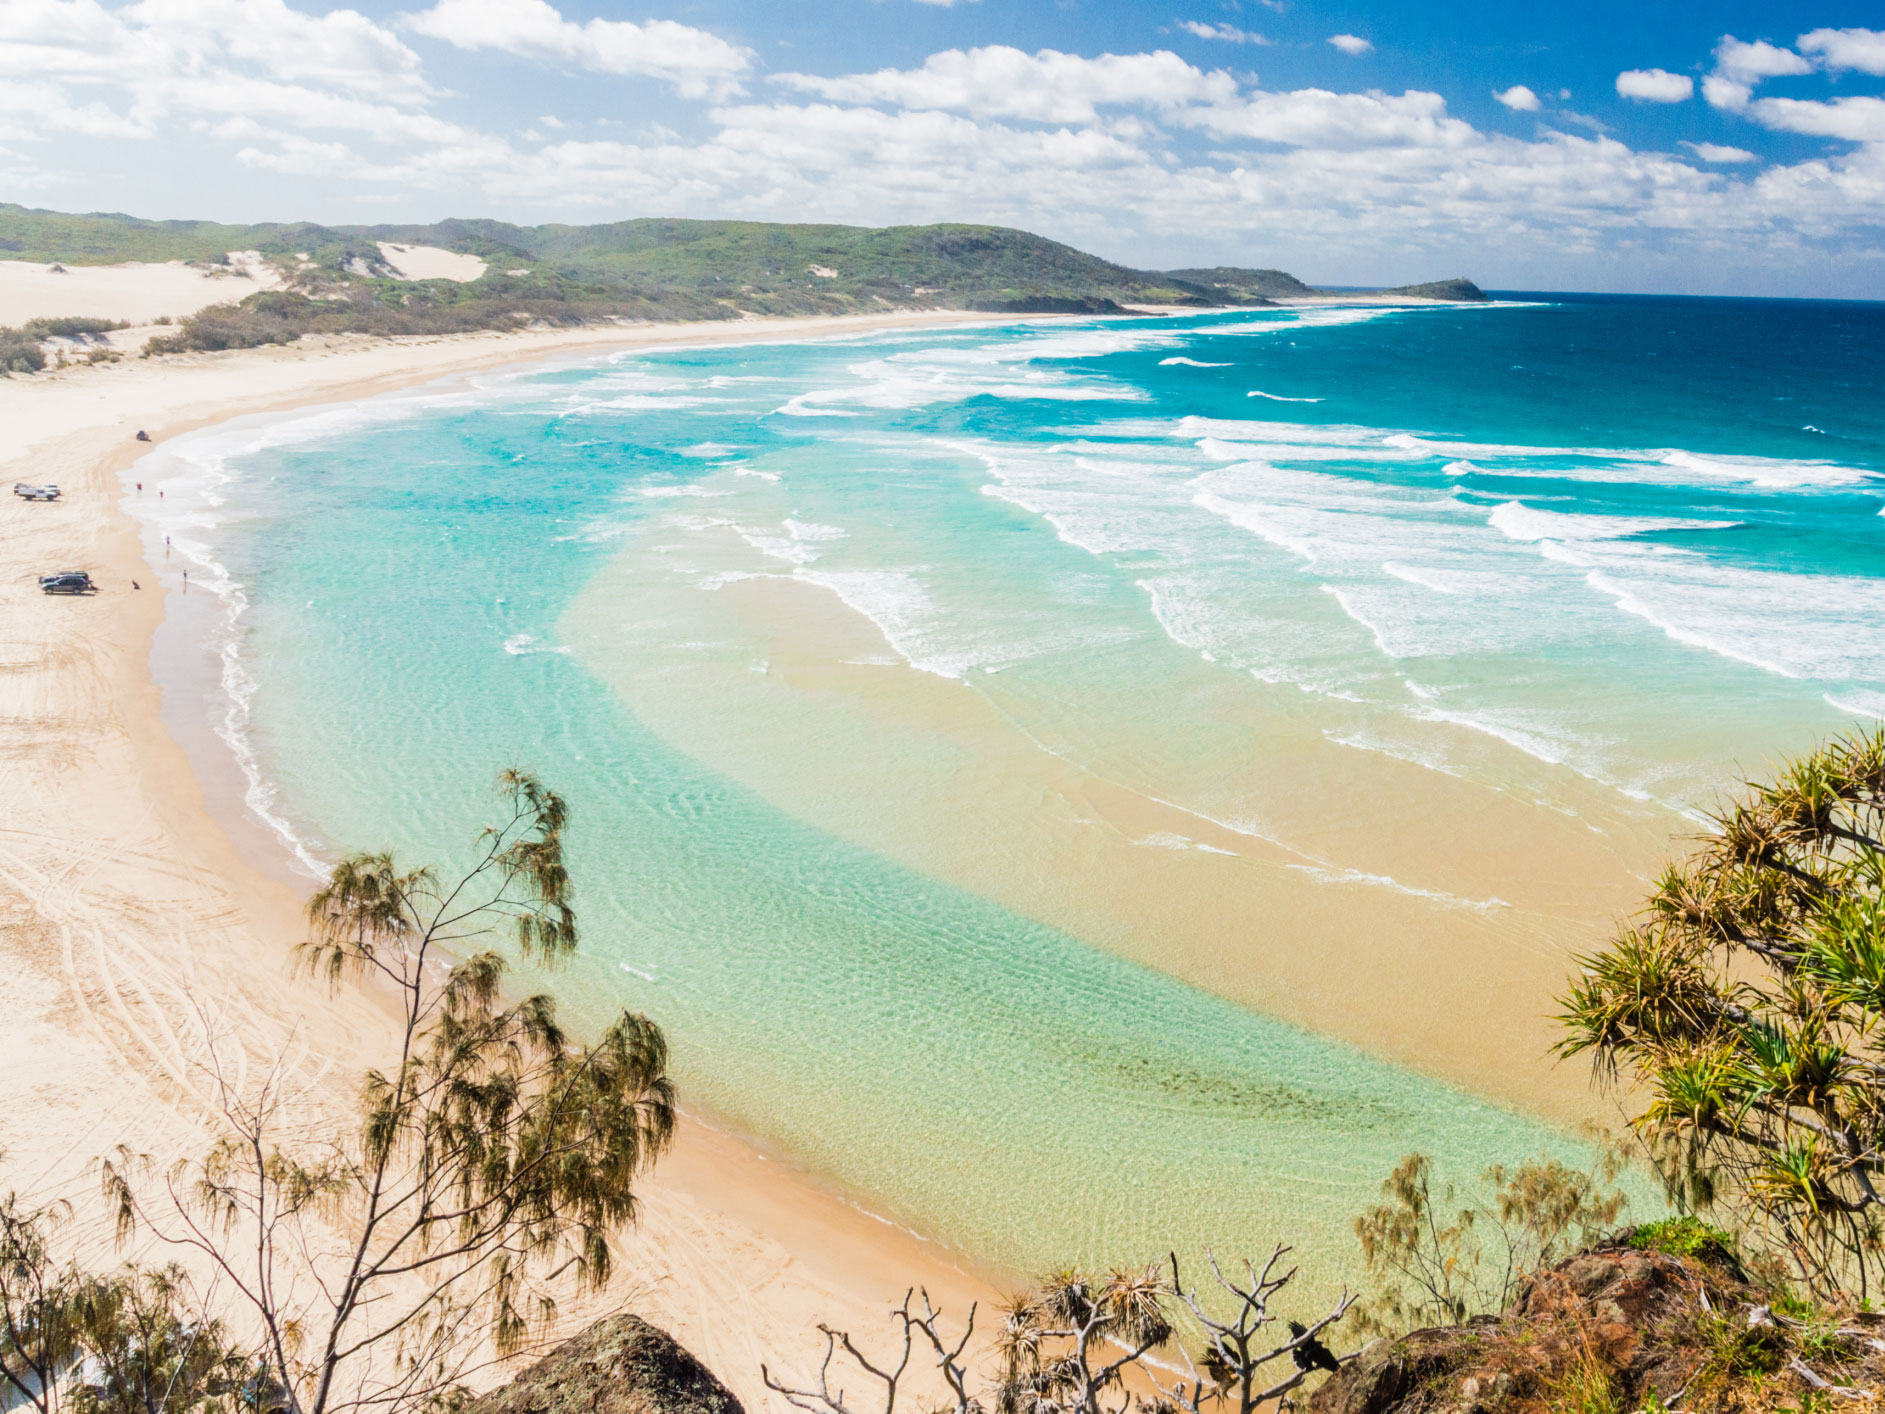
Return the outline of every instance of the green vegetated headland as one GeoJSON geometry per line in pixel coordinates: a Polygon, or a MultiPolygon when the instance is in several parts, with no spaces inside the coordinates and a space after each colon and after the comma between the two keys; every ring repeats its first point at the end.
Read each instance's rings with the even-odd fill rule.
{"type": "MultiPolygon", "coordinates": [[[[998,226],[955,224],[877,228],[731,221],[643,219],[589,226],[519,226],[496,221],[452,219],[434,224],[330,227],[308,223],[229,224],[146,220],[115,213],[75,215],[0,204],[0,258],[77,265],[172,261],[226,264],[231,251],[256,251],[282,274],[287,284],[193,316],[151,347],[154,353],[290,342],[304,333],[423,334],[623,320],[708,320],[754,315],[832,315],[933,307],[1005,313],[1111,313],[1150,305],[1212,307],[1252,306],[1317,292],[1284,271],[1231,268],[1158,272],[1132,269],[1027,232],[998,226]],[[439,248],[482,258],[487,270],[476,280],[402,279],[380,249],[381,242],[439,248]]],[[[1454,281],[1443,298],[1484,298],[1468,281],[1454,281]]]]}

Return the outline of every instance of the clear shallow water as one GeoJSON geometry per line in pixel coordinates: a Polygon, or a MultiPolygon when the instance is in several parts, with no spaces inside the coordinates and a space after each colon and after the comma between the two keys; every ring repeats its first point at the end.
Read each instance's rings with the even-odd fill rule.
{"type": "MultiPolygon", "coordinates": [[[[1885,705],[1884,308],[1721,301],[1581,300],[1401,311],[1343,309],[1009,327],[639,355],[561,371],[528,371],[189,439],[140,468],[168,496],[137,506],[227,604],[222,729],[255,772],[253,801],[316,856],[342,843],[441,854],[465,838],[497,764],[527,763],[571,796],[590,955],[558,989],[583,1014],[631,1003],[670,1027],[687,1092],[918,1227],[1007,1266],[1300,1238],[1323,1280],[1353,1269],[1347,1223],[1399,1155],[1420,1147],[1461,1170],[1571,1146],[1539,1124],[1138,966],[1045,920],[1059,915],[942,882],[743,785],[742,752],[794,756],[815,777],[833,741],[777,734],[723,706],[702,663],[764,679],[767,645],[718,616],[729,589],[793,582],[882,639],[864,658],[978,694],[1056,758],[1272,850],[1301,889],[1400,897],[1444,927],[1526,930],[1552,911],[1494,868],[1383,852],[1365,812],[1303,798],[1321,752],[1503,798],[1613,850],[1625,897],[1641,840],[1684,828],[1731,771],[1885,705]],[[686,753],[653,728],[680,693],[727,739],[686,753]],[[1249,743],[1252,722],[1286,716],[1300,779],[1249,743]]],[[[897,769],[896,752],[859,738],[857,758],[897,769]]],[[[1140,839],[1148,849],[1197,848],[1183,835],[1140,839]]]]}

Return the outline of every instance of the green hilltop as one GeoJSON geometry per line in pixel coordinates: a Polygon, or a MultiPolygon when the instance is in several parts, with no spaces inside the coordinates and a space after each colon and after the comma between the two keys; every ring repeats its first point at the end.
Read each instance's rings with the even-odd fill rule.
{"type": "Polygon", "coordinates": [[[496,275],[523,266],[537,279],[574,283],[595,296],[703,296],[757,313],[824,312],[915,305],[1000,309],[1057,305],[1098,311],[1124,303],[1209,305],[1224,302],[1203,289],[1151,272],[1135,271],[1030,233],[1001,227],[957,224],[876,229],[834,225],[647,219],[589,226],[553,225],[527,227],[486,220],[447,220],[436,224],[326,227],[309,223],[241,225],[180,221],[149,221],[121,214],[72,215],[0,204],[0,249],[8,258],[80,264],[175,260],[217,262],[232,250],[252,250],[302,270],[304,260],[330,280],[385,276],[378,242],[433,246],[481,256],[496,275]]]}
{"type": "Polygon", "coordinates": [[[231,251],[257,251],[285,275],[287,286],[191,317],[160,349],[223,348],[289,341],[307,332],[413,334],[620,319],[719,319],[751,314],[840,314],[937,307],[1004,313],[1110,313],[1137,306],[1249,306],[1317,292],[1286,272],[1228,267],[1160,272],[1129,268],[1025,231],[991,225],[947,224],[879,228],[709,220],[644,219],[585,226],[454,219],[426,225],[327,226],[304,222],[245,225],[192,221],[152,221],[118,213],[68,214],[0,203],[0,258],[74,265],[177,261],[223,264],[231,251]],[[398,279],[379,243],[436,247],[481,257],[489,268],[472,281],[398,279]]]}

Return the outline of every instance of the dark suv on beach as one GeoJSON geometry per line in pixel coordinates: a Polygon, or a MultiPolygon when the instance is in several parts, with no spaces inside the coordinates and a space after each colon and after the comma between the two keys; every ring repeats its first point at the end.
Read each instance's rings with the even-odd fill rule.
{"type": "Polygon", "coordinates": [[[97,588],[86,571],[65,571],[39,577],[38,583],[43,592],[50,594],[81,594],[95,592],[97,588]]]}

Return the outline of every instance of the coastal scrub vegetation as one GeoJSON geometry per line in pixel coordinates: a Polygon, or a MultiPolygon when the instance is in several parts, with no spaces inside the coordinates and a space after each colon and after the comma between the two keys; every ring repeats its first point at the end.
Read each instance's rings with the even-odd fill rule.
{"type": "Polygon", "coordinates": [[[137,1235],[177,1254],[184,1265],[134,1267],[100,1278],[52,1257],[61,1211],[9,1197],[0,1207],[0,1385],[49,1414],[66,1391],[83,1407],[128,1414],[162,1414],[213,1405],[289,1414],[422,1409],[453,1399],[470,1373],[520,1352],[554,1317],[559,1292],[600,1287],[610,1276],[613,1238],[637,1216],[635,1181],[670,1143],[676,1115],[663,1035],[647,1018],[624,1011],[587,1047],[568,1038],[547,995],[505,999],[506,958],[489,945],[505,933],[525,960],[552,967],[575,952],[579,934],[563,852],[566,805],[532,776],[513,770],[498,778],[507,817],[479,837],[475,861],[456,877],[402,865],[388,852],[345,857],[307,906],[311,933],[297,956],[306,975],[331,987],[362,980],[397,999],[398,1055],[360,1078],[358,1117],[337,1127],[303,1112],[279,1071],[244,1091],[212,1061],[220,1133],[204,1157],[163,1170],[122,1148],[101,1166],[120,1241],[137,1235]]]}
{"type": "Polygon", "coordinates": [[[180,1265],[142,1266],[131,1262],[104,1274],[89,1273],[73,1261],[55,1261],[51,1243],[70,1214],[65,1204],[29,1205],[13,1192],[0,1199],[0,1405],[53,1414],[66,1404],[83,1414],[209,1414],[255,1407],[267,1385],[265,1370],[208,1311],[203,1294],[180,1265]]]}
{"type": "Polygon", "coordinates": [[[298,289],[259,291],[237,303],[211,306],[179,321],[175,333],[154,337],[145,345],[145,356],[290,344],[305,335],[357,334],[384,337],[452,334],[543,325],[563,327],[615,320],[650,319],[703,320],[733,318],[738,311],[704,298],[683,296],[654,297],[603,290],[561,277],[516,277],[488,274],[473,282],[376,280],[318,283],[308,293],[298,289]]]}
{"type": "Polygon", "coordinates": [[[45,341],[55,338],[88,342],[112,331],[128,327],[124,322],[90,317],[70,316],[33,319],[18,327],[0,327],[0,374],[41,372],[46,366],[45,341]]]}
{"type": "Polygon", "coordinates": [[[1600,1081],[1628,1078],[1647,1097],[1633,1125],[1665,1158],[1673,1198],[1730,1215],[1746,1241],[1782,1258],[1805,1289],[1820,1299],[1876,1296],[1885,1255],[1885,1213],[1877,1185],[1885,1163],[1885,727],[1841,737],[1784,766],[1770,784],[1752,784],[1723,810],[1697,850],[1660,876],[1642,919],[1623,929],[1609,947],[1580,961],[1582,973],[1564,998],[1562,1054],[1591,1056],[1600,1081]]]}
{"type": "Polygon", "coordinates": [[[1357,1217],[1355,1229],[1374,1292],[1357,1313],[1357,1323],[1365,1332],[1392,1333],[1428,1326],[1465,1325],[1471,1318],[1506,1311],[1521,1283],[1542,1268],[1614,1231],[1629,1199],[1615,1184],[1626,1165],[1622,1149],[1601,1146],[1594,1173],[1573,1169],[1555,1159],[1532,1160],[1511,1171],[1497,1164],[1484,1171],[1479,1188],[1463,1198],[1449,1182],[1436,1187],[1431,1158],[1418,1153],[1407,1155],[1382,1184],[1384,1200],[1357,1217]]]}
{"type": "Polygon", "coordinates": [[[1074,1268],[1053,1275],[1003,1306],[992,1342],[995,1370],[984,1388],[972,1389],[967,1354],[974,1334],[977,1308],[971,1307],[959,1332],[948,1327],[926,1293],[909,1292],[892,1316],[900,1337],[890,1359],[867,1355],[847,1332],[821,1326],[827,1344],[815,1386],[790,1386],[761,1366],[768,1387],[808,1414],[895,1414],[915,1358],[932,1365],[948,1392],[948,1414],[1176,1414],[1199,1414],[1207,1405],[1247,1414],[1285,1399],[1313,1373],[1339,1365],[1319,1336],[1346,1314],[1355,1299],[1346,1292],[1312,1325],[1291,1321],[1286,1338],[1275,1330],[1274,1302],[1296,1276],[1285,1247],[1277,1247],[1261,1268],[1246,1260],[1239,1275],[1226,1276],[1214,1257],[1207,1259],[1218,1290],[1210,1300],[1181,1281],[1177,1258],[1137,1271],[1117,1270],[1100,1277],[1074,1268]],[[875,1390],[865,1401],[852,1400],[835,1380],[839,1353],[875,1390]]]}

